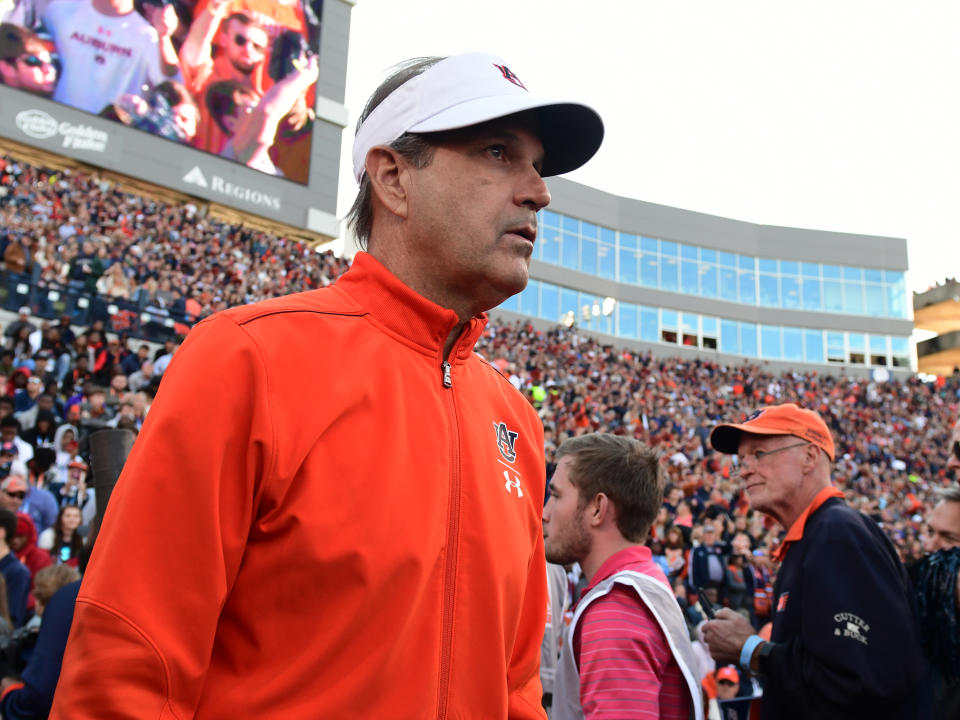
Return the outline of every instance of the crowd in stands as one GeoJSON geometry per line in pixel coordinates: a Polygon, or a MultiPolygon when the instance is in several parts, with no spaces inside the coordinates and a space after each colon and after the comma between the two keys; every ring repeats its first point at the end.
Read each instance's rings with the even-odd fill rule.
{"type": "Polygon", "coordinates": [[[317,77],[322,0],[300,3],[280,3],[256,0],[1,0],[0,9],[0,84],[20,89],[235,160],[259,170],[306,183],[313,121],[314,87],[317,77]]]}

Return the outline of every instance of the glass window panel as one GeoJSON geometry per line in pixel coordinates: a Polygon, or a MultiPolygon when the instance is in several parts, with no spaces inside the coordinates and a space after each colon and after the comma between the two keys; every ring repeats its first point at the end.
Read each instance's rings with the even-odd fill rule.
{"type": "Polygon", "coordinates": [[[537,244],[540,246],[541,259],[545,262],[555,264],[559,264],[561,244],[561,235],[559,231],[550,228],[546,228],[537,244]]]}
{"type": "Polygon", "coordinates": [[[782,307],[789,309],[796,309],[801,307],[799,282],[795,276],[781,276],[782,307]]]}
{"type": "Polygon", "coordinates": [[[579,323],[578,304],[578,299],[576,291],[562,288],[560,294],[560,314],[562,322],[567,314],[572,312],[575,321],[579,323]]]}
{"type": "Polygon", "coordinates": [[[620,282],[631,284],[637,284],[638,280],[638,272],[637,268],[639,252],[633,249],[625,249],[621,247],[619,254],[619,278],[620,282]]]}
{"type": "Polygon", "coordinates": [[[600,231],[596,225],[582,221],[581,223],[580,232],[581,236],[586,238],[597,239],[600,231]]]}
{"type": "Polygon", "coordinates": [[[780,300],[778,283],[778,279],[775,275],[763,274],[759,274],[759,304],[763,306],[772,307],[780,307],[780,300]]]}
{"type": "Polygon", "coordinates": [[[863,272],[862,268],[843,266],[843,279],[848,281],[861,282],[863,279],[863,272]]]}
{"type": "Polygon", "coordinates": [[[701,285],[701,295],[705,297],[712,298],[717,297],[717,266],[714,264],[702,264],[700,269],[701,273],[700,281],[701,285]]]}
{"type": "Polygon", "coordinates": [[[847,334],[848,340],[848,346],[851,351],[863,352],[866,348],[866,339],[864,333],[851,333],[853,332],[847,334]]]}
{"type": "Polygon", "coordinates": [[[541,288],[540,317],[553,322],[560,322],[559,303],[559,288],[554,285],[542,282],[541,288]]]}
{"type": "Polygon", "coordinates": [[[899,271],[892,271],[888,270],[884,272],[884,281],[888,283],[902,283],[904,280],[904,273],[899,271]]]}
{"type": "Polygon", "coordinates": [[[797,328],[785,328],[783,330],[783,357],[788,360],[795,361],[803,361],[804,357],[803,348],[803,334],[801,329],[797,328]]]}
{"type": "Polygon", "coordinates": [[[843,333],[837,332],[827,332],[827,340],[828,348],[832,349],[837,348],[843,351],[844,345],[844,337],[843,333]]]}
{"type": "Polygon", "coordinates": [[[698,263],[686,260],[681,262],[681,291],[688,294],[698,294],[699,290],[699,281],[698,267],[698,263]]]}
{"type": "Polygon", "coordinates": [[[756,269],[756,258],[751,256],[738,255],[738,265],[739,269],[755,271],[756,269]]]}
{"type": "Polygon", "coordinates": [[[624,233],[619,233],[619,244],[621,248],[637,249],[639,248],[638,239],[635,235],[624,233]]]}
{"type": "Polygon", "coordinates": [[[598,272],[599,276],[612,280],[616,280],[616,255],[614,245],[600,242],[597,247],[597,252],[598,272]]]}
{"type": "Polygon", "coordinates": [[[782,357],[781,350],[781,327],[761,325],[761,357],[771,359],[778,359],[782,357]]]}
{"type": "Polygon", "coordinates": [[[616,233],[614,230],[607,228],[600,228],[600,237],[601,241],[610,244],[616,244],[616,233]]]}
{"type": "Polygon", "coordinates": [[[720,351],[726,353],[739,354],[740,350],[738,335],[738,325],[735,321],[723,320],[720,324],[720,351]]]}
{"type": "Polygon", "coordinates": [[[685,312],[680,314],[680,328],[683,333],[688,333],[699,334],[699,316],[696,314],[685,312]]]}
{"type": "Polygon", "coordinates": [[[882,285],[873,283],[865,283],[865,308],[866,314],[874,316],[886,316],[885,301],[885,297],[882,285]]]}
{"type": "Polygon", "coordinates": [[[576,218],[572,218],[567,216],[561,216],[562,220],[562,224],[561,226],[564,231],[575,235],[579,234],[579,222],[576,218]]]}
{"type": "Polygon", "coordinates": [[[805,354],[805,358],[806,362],[821,363],[825,362],[823,339],[823,332],[818,330],[804,330],[805,354]]]}
{"type": "Polygon", "coordinates": [[[641,237],[641,250],[655,253],[659,252],[659,243],[657,239],[645,237],[641,237]]]}
{"type": "Polygon", "coordinates": [[[566,233],[562,234],[562,245],[561,264],[570,269],[579,270],[579,241],[577,236],[566,233]]]}
{"type": "Polygon", "coordinates": [[[597,256],[598,250],[596,240],[585,238],[581,238],[580,259],[580,270],[586,273],[593,275],[597,274],[597,256]]]}
{"type": "Polygon", "coordinates": [[[542,210],[540,216],[543,225],[558,228],[560,227],[560,217],[557,213],[547,210],[542,210]]]}
{"type": "Polygon", "coordinates": [[[701,248],[700,253],[700,258],[701,262],[706,263],[716,263],[716,251],[712,249],[701,248]]]}
{"type": "Polygon", "coordinates": [[[741,354],[753,357],[758,357],[757,346],[757,325],[752,323],[740,323],[740,340],[741,354]]]}
{"type": "Polygon", "coordinates": [[[841,282],[829,280],[823,282],[824,290],[824,310],[832,312],[843,312],[843,286],[841,282]]]}
{"type": "Polygon", "coordinates": [[[638,329],[638,317],[637,306],[626,303],[618,303],[616,310],[618,322],[618,333],[622,338],[635,339],[639,337],[638,329]]]}
{"type": "Polygon", "coordinates": [[[645,307],[641,307],[640,312],[640,331],[641,339],[648,342],[659,342],[658,314],[656,309],[645,307]]]}
{"type": "Polygon", "coordinates": [[[675,258],[661,256],[661,276],[660,287],[665,290],[678,291],[678,260],[675,258]]]}
{"type": "Polygon", "coordinates": [[[699,247],[682,244],[680,246],[680,257],[683,259],[697,261],[699,247]]]}
{"type": "Polygon", "coordinates": [[[823,277],[826,279],[841,279],[841,268],[837,266],[823,264],[822,267],[823,277]]]}
{"type": "Polygon", "coordinates": [[[721,267],[719,271],[719,295],[722,299],[737,302],[737,270],[724,267],[721,267]]]}
{"type": "Polygon", "coordinates": [[[523,314],[535,317],[538,315],[539,297],[539,290],[540,282],[535,280],[531,280],[525,289],[520,293],[519,312],[523,314]]]}
{"type": "Polygon", "coordinates": [[[756,275],[752,272],[741,272],[739,278],[739,299],[741,303],[755,305],[756,303],[756,275]]]}
{"type": "Polygon", "coordinates": [[[857,314],[861,314],[864,312],[863,291],[863,282],[844,282],[844,311],[848,313],[857,314]]]}
{"type": "Polygon", "coordinates": [[[716,337],[717,333],[717,318],[711,317],[701,317],[701,327],[703,336],[707,336],[716,337]]]}
{"type": "Polygon", "coordinates": [[[737,257],[734,253],[724,252],[717,252],[717,264],[724,267],[736,267],[737,257]]]}
{"type": "Polygon", "coordinates": [[[516,294],[505,300],[499,307],[499,308],[503,310],[515,312],[519,312],[519,299],[520,295],[516,294]]]}
{"type": "Polygon", "coordinates": [[[887,337],[882,335],[871,335],[869,338],[869,346],[871,353],[886,354],[888,341],[887,337]]]}
{"type": "Polygon", "coordinates": [[[646,252],[641,255],[641,285],[655,288],[659,286],[658,271],[659,260],[657,255],[646,252]]]}
{"type": "Polygon", "coordinates": [[[803,308],[807,310],[822,310],[821,295],[821,288],[819,279],[811,279],[807,278],[802,281],[802,286],[803,296],[802,298],[803,308]]]}
{"type": "Polygon", "coordinates": [[[890,338],[891,349],[894,354],[909,354],[909,338],[905,337],[898,337],[894,336],[890,338]]]}
{"type": "Polygon", "coordinates": [[[881,270],[871,269],[864,269],[864,279],[868,282],[880,283],[883,282],[883,273],[881,270]]]}
{"type": "Polygon", "coordinates": [[[678,322],[679,320],[677,311],[662,309],[661,312],[661,326],[663,329],[674,330],[674,331],[678,329],[678,322]]]}
{"type": "Polygon", "coordinates": [[[813,263],[801,263],[801,274],[805,277],[815,278],[819,278],[819,264],[813,263]]]}
{"type": "MultiPolygon", "coordinates": [[[[902,273],[898,273],[894,282],[888,286],[891,290],[888,290],[888,303],[887,308],[890,315],[894,317],[900,317],[904,318],[908,317],[907,310],[907,297],[905,285],[905,279],[902,273]]],[[[890,281],[888,272],[888,274],[888,284],[890,281]]]]}
{"type": "Polygon", "coordinates": [[[776,273],[778,272],[777,260],[773,259],[763,258],[759,258],[759,268],[761,272],[776,273]]]}
{"type": "Polygon", "coordinates": [[[780,271],[781,275],[795,275],[799,274],[799,262],[782,260],[780,262],[780,271]]]}
{"type": "Polygon", "coordinates": [[[661,240],[660,245],[660,253],[662,256],[673,257],[677,257],[679,249],[677,243],[669,241],[661,240]]]}

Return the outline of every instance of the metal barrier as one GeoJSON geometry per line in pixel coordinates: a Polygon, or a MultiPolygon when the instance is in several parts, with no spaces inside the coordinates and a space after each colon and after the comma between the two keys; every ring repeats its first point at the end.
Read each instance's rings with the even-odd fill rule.
{"type": "Polygon", "coordinates": [[[69,314],[72,324],[87,327],[97,320],[103,321],[106,331],[158,343],[184,335],[199,318],[173,313],[166,309],[114,298],[108,298],[89,292],[80,282],[70,281],[66,285],[49,283],[26,274],[0,270],[0,307],[13,312],[24,306],[30,307],[32,316],[52,320],[69,314]]]}

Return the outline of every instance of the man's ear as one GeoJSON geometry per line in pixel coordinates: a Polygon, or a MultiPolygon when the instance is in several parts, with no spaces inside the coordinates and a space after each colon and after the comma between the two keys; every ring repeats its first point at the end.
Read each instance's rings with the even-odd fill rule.
{"type": "Polygon", "coordinates": [[[615,508],[609,497],[602,493],[598,493],[588,502],[585,510],[585,514],[588,524],[592,527],[598,527],[609,521],[615,521],[615,508]]]}
{"type": "Polygon", "coordinates": [[[366,157],[365,167],[371,186],[371,190],[381,204],[400,219],[406,219],[408,211],[407,181],[409,177],[409,167],[402,156],[390,147],[380,145],[370,149],[366,157]]]}

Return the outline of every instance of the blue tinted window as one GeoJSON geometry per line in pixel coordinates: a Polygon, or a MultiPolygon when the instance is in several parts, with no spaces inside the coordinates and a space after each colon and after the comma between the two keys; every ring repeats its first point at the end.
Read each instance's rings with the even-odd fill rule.
{"type": "Polygon", "coordinates": [[[638,314],[636,305],[625,303],[618,303],[617,309],[618,317],[618,329],[619,335],[625,338],[634,339],[639,338],[638,327],[638,314]]]}
{"type": "Polygon", "coordinates": [[[719,274],[719,295],[722,299],[730,301],[737,301],[737,270],[721,267],[719,274]]]}
{"type": "Polygon", "coordinates": [[[600,228],[600,239],[604,242],[610,244],[616,244],[616,233],[614,230],[606,228],[600,228]]]}
{"type": "Polygon", "coordinates": [[[682,292],[690,294],[698,294],[699,290],[698,278],[699,280],[698,266],[696,262],[688,261],[681,261],[681,288],[682,292]]]}
{"type": "Polygon", "coordinates": [[[778,272],[777,260],[773,259],[763,258],[759,258],[759,268],[761,272],[776,273],[778,272]]]}
{"type": "Polygon", "coordinates": [[[792,261],[780,260],[780,273],[783,275],[795,275],[799,274],[799,263],[792,261]]]}
{"type": "Polygon", "coordinates": [[[701,317],[702,336],[707,337],[717,337],[717,319],[713,317],[701,317]]]}
{"type": "Polygon", "coordinates": [[[541,257],[543,261],[554,264],[559,264],[561,241],[561,237],[558,231],[548,228],[543,233],[541,238],[537,243],[540,247],[541,257]]]}
{"type": "Polygon", "coordinates": [[[687,312],[686,312],[680,314],[680,328],[683,333],[692,334],[699,334],[699,315],[687,312]]]}
{"type": "Polygon", "coordinates": [[[661,312],[661,328],[667,330],[678,330],[678,311],[663,309],[661,312]]]}
{"type": "Polygon", "coordinates": [[[577,236],[563,233],[562,238],[562,249],[561,264],[570,269],[579,270],[579,241],[577,236]]]}
{"type": "Polygon", "coordinates": [[[868,282],[872,282],[879,283],[883,282],[883,273],[881,270],[869,269],[864,269],[864,279],[868,282]]]}
{"type": "Polygon", "coordinates": [[[678,291],[678,260],[671,257],[661,257],[661,280],[660,287],[665,290],[678,291]]]}
{"type": "Polygon", "coordinates": [[[737,257],[734,253],[724,252],[717,252],[717,264],[724,267],[736,267],[737,257]]]}
{"type": "Polygon", "coordinates": [[[503,310],[511,311],[515,312],[519,312],[519,294],[512,296],[504,301],[499,307],[503,310]]]}
{"type": "Polygon", "coordinates": [[[701,267],[701,275],[700,279],[701,287],[701,295],[705,297],[712,298],[717,297],[717,268],[715,264],[703,264],[701,267]]]}
{"type": "Polygon", "coordinates": [[[543,209],[540,214],[543,224],[549,226],[556,228],[560,228],[560,217],[557,213],[543,209]]]}
{"type": "Polygon", "coordinates": [[[841,282],[835,281],[824,281],[824,310],[832,312],[843,312],[843,287],[841,282]]]}
{"type": "Polygon", "coordinates": [[[579,221],[575,218],[564,216],[562,216],[562,229],[565,231],[576,235],[579,234],[579,221]]]}
{"type": "Polygon", "coordinates": [[[804,279],[802,282],[802,288],[803,296],[802,300],[804,309],[809,310],[821,310],[820,281],[816,279],[804,279]]]}
{"type": "Polygon", "coordinates": [[[585,222],[581,222],[581,226],[580,231],[581,236],[593,239],[597,239],[599,231],[597,226],[593,224],[585,222]]]}
{"type": "Polygon", "coordinates": [[[805,277],[815,278],[819,278],[819,264],[813,263],[801,263],[801,274],[805,277]]]}
{"type": "Polygon", "coordinates": [[[657,313],[656,309],[642,307],[640,311],[640,321],[641,325],[640,329],[641,339],[648,342],[659,342],[659,331],[657,313]]]}
{"type": "Polygon", "coordinates": [[[519,308],[519,312],[526,315],[534,316],[538,316],[538,303],[540,281],[531,280],[520,294],[519,308]]]}
{"type": "Polygon", "coordinates": [[[579,313],[577,292],[569,289],[562,288],[560,293],[561,301],[561,305],[560,310],[561,314],[561,318],[569,312],[573,313],[575,320],[579,322],[579,313]]]}
{"type": "Polygon", "coordinates": [[[778,282],[778,278],[774,275],[760,274],[759,279],[759,304],[763,306],[772,307],[780,307],[780,300],[778,282]]]}
{"type": "Polygon", "coordinates": [[[741,271],[739,278],[739,299],[741,303],[755,305],[756,303],[756,277],[754,273],[741,271]]]}
{"type": "Polygon", "coordinates": [[[638,238],[634,235],[624,233],[620,233],[619,238],[619,243],[621,248],[638,249],[639,247],[638,242],[638,238]]]}
{"type": "MultiPolygon", "coordinates": [[[[888,286],[888,300],[887,309],[890,316],[897,317],[907,318],[907,300],[904,277],[902,273],[897,273],[895,281],[888,286]]],[[[890,273],[887,273],[888,277],[888,282],[890,282],[890,273]]]]}
{"type": "Polygon", "coordinates": [[[644,252],[641,258],[641,284],[646,286],[655,288],[659,286],[658,271],[658,256],[650,253],[644,252]]]}
{"type": "Polygon", "coordinates": [[[843,333],[837,332],[827,332],[827,343],[829,349],[838,349],[842,351],[844,348],[844,337],[843,333]]]}
{"type": "Polygon", "coordinates": [[[761,356],[764,358],[777,359],[781,358],[781,329],[778,327],[761,325],[761,356]]]}
{"type": "Polygon", "coordinates": [[[843,268],[843,279],[849,281],[854,281],[858,282],[863,280],[863,272],[861,268],[845,266],[843,268]]]}
{"type": "Polygon", "coordinates": [[[823,342],[823,335],[822,331],[814,330],[804,330],[805,352],[805,358],[806,362],[821,363],[825,362],[823,342]]]}
{"type": "Polygon", "coordinates": [[[673,257],[677,257],[678,253],[678,245],[674,242],[661,240],[660,245],[660,252],[662,256],[673,257]]]}
{"type": "Polygon", "coordinates": [[[799,283],[795,276],[782,276],[781,281],[782,307],[789,309],[796,309],[800,307],[800,294],[799,283]]]}
{"type": "Polygon", "coordinates": [[[701,262],[708,263],[716,263],[716,251],[711,249],[701,248],[700,253],[700,258],[701,262]]]}
{"type": "Polygon", "coordinates": [[[865,283],[865,288],[866,304],[865,306],[867,315],[878,316],[882,316],[886,315],[885,302],[885,296],[882,285],[871,283],[865,283]]]}
{"type": "Polygon", "coordinates": [[[904,273],[899,271],[892,271],[888,270],[884,272],[884,281],[888,283],[899,283],[903,282],[904,278],[904,273]]]}
{"type": "Polygon", "coordinates": [[[646,252],[647,251],[655,253],[659,252],[659,244],[657,239],[645,237],[641,237],[641,249],[646,252]]]}
{"type": "Polygon", "coordinates": [[[726,353],[739,354],[738,324],[734,321],[722,320],[720,324],[720,338],[719,347],[720,351],[726,353]]]}
{"type": "Polygon", "coordinates": [[[580,252],[580,269],[584,272],[593,275],[597,274],[597,244],[596,240],[586,238],[582,238],[580,252]]]}
{"type": "Polygon", "coordinates": [[[635,250],[631,249],[621,249],[619,252],[619,278],[620,282],[632,284],[637,284],[638,280],[638,274],[637,269],[639,253],[635,250]]]}
{"type": "Polygon", "coordinates": [[[682,244],[680,246],[680,256],[682,259],[695,261],[698,260],[698,247],[682,244]]]}
{"type": "Polygon", "coordinates": [[[757,341],[757,328],[756,324],[750,323],[740,323],[740,340],[741,354],[756,357],[758,356],[757,341]]]}
{"type": "Polygon", "coordinates": [[[863,285],[859,282],[844,282],[844,311],[853,314],[863,314],[863,285]]]}
{"type": "Polygon", "coordinates": [[[875,354],[881,354],[886,355],[887,351],[887,337],[880,335],[870,335],[869,344],[871,352],[875,354]]]}
{"type": "Polygon", "coordinates": [[[864,333],[848,333],[848,343],[849,349],[853,352],[863,352],[866,347],[866,341],[864,333]]]}
{"type": "Polygon", "coordinates": [[[560,321],[559,302],[559,288],[554,285],[546,283],[542,283],[541,288],[540,317],[555,322],[560,321]]]}
{"type": "Polygon", "coordinates": [[[797,328],[783,328],[783,357],[788,360],[795,361],[803,361],[804,357],[803,348],[803,340],[802,331],[797,328]]]}
{"type": "Polygon", "coordinates": [[[738,268],[746,270],[751,270],[751,271],[756,269],[756,258],[750,256],[738,255],[738,268]]]}
{"type": "Polygon", "coordinates": [[[909,355],[909,338],[892,336],[890,339],[891,343],[891,350],[894,355],[909,355]]]}
{"type": "Polygon", "coordinates": [[[614,246],[606,243],[599,243],[597,248],[598,262],[598,273],[601,277],[612,280],[616,280],[616,256],[614,246]]]}
{"type": "Polygon", "coordinates": [[[841,279],[841,269],[837,266],[823,264],[822,267],[823,277],[826,279],[841,279]]]}

